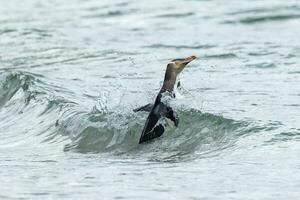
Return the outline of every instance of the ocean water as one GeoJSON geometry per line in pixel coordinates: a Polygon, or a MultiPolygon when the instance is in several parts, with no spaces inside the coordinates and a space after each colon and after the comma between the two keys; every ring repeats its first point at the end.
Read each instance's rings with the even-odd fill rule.
{"type": "Polygon", "coordinates": [[[1,0],[0,8],[0,199],[189,199],[194,200],[235,199],[239,200],[300,199],[300,0],[255,0],[251,1],[187,0],[148,1],[144,0],[64,0],[45,0],[7,1],[1,0]],[[179,128],[168,126],[164,136],[139,146],[138,141],[148,113],[134,113],[132,109],[154,101],[155,97],[161,86],[166,66],[171,59],[185,57],[196,54],[198,59],[189,64],[180,76],[182,86],[181,97],[172,102],[180,118],[179,128]]]}

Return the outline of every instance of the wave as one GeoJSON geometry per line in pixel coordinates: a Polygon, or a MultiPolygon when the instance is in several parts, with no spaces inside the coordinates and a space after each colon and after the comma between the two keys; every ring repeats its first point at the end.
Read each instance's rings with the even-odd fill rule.
{"type": "Polygon", "coordinates": [[[60,114],[62,108],[73,104],[62,98],[56,96],[50,91],[56,88],[42,81],[43,76],[26,72],[9,72],[8,71],[0,73],[0,104],[1,102],[0,111],[0,148],[13,148],[16,146],[24,146],[22,147],[38,145],[46,141],[53,143],[62,138],[57,133],[55,125],[55,121],[59,118],[60,114]]]}
{"type": "Polygon", "coordinates": [[[58,125],[60,134],[70,137],[71,142],[65,145],[64,151],[71,151],[83,153],[110,153],[120,155],[131,156],[142,155],[152,160],[154,159],[164,161],[188,159],[194,155],[198,155],[218,154],[223,150],[233,145],[237,138],[252,131],[248,123],[238,121],[207,113],[203,113],[193,109],[181,109],[177,111],[180,117],[180,126],[176,128],[166,122],[166,130],[162,137],[153,140],[145,144],[139,145],[138,141],[148,113],[137,113],[131,112],[127,113],[113,112],[105,112],[95,109],[91,112],[76,112],[63,119],[58,125]]]}
{"type": "MultiPolygon", "coordinates": [[[[0,73],[0,109],[21,89],[22,90],[25,92],[27,92],[30,84],[33,82],[34,78],[33,76],[29,74],[19,73],[0,73]]],[[[28,102],[30,94],[27,93],[27,96],[28,96],[26,102],[28,102]]]]}
{"type": "MultiPolygon", "coordinates": [[[[124,109],[108,106],[108,99],[100,98],[100,105],[94,106],[91,111],[76,103],[56,94],[57,87],[46,82],[42,76],[23,72],[8,72],[0,74],[1,92],[0,123],[0,136],[1,140],[0,148],[13,147],[17,145],[55,145],[65,151],[83,153],[106,153],[121,156],[141,156],[149,160],[166,162],[176,162],[196,157],[216,156],[227,150],[231,149],[240,138],[264,130],[264,126],[260,127],[246,121],[238,121],[221,116],[207,113],[191,108],[187,105],[175,106],[180,119],[180,123],[178,129],[165,120],[166,130],[162,137],[153,140],[139,146],[138,142],[147,116],[146,112],[134,113],[128,106],[124,109]]],[[[66,93],[65,89],[60,89],[61,93],[66,93]]]]}
{"type": "Polygon", "coordinates": [[[220,152],[217,150],[226,148],[234,143],[235,139],[241,135],[245,134],[248,124],[243,122],[236,121],[212,114],[202,112],[192,109],[180,107],[177,111],[180,117],[180,124],[178,128],[175,128],[167,122],[165,122],[167,127],[163,136],[146,144],[138,145],[139,138],[148,113],[135,113],[131,111],[123,111],[116,108],[107,109],[107,105],[101,105],[100,108],[94,107],[92,111],[87,111],[77,104],[62,97],[56,96],[51,91],[51,87],[41,80],[38,75],[21,72],[10,72],[0,74],[1,92],[0,100],[2,108],[0,108],[2,122],[0,128],[9,127],[5,134],[3,131],[1,146],[4,147],[24,144],[33,140],[39,143],[47,143],[47,144],[64,142],[64,151],[70,151],[84,153],[107,153],[131,155],[142,154],[152,159],[177,159],[180,157],[188,157],[194,154],[206,154],[210,152],[220,152]]]}

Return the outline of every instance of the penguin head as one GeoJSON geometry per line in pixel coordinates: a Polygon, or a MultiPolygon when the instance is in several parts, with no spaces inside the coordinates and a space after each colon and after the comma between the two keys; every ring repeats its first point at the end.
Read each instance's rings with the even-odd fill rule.
{"type": "Polygon", "coordinates": [[[192,55],[192,56],[185,58],[175,59],[171,60],[171,61],[168,65],[168,67],[167,65],[168,70],[174,71],[178,74],[184,69],[187,64],[196,59],[196,56],[192,55]]]}

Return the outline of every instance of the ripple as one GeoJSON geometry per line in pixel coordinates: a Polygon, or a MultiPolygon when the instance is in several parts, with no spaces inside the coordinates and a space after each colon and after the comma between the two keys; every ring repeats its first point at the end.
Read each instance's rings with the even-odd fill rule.
{"type": "Polygon", "coordinates": [[[283,104],[283,106],[290,107],[300,107],[300,104],[283,104]]]}
{"type": "Polygon", "coordinates": [[[143,47],[150,48],[160,48],[177,49],[209,49],[215,47],[215,45],[172,45],[156,44],[152,44],[154,45],[145,46],[143,47]]]}
{"type": "Polygon", "coordinates": [[[229,12],[228,15],[233,15],[250,14],[266,13],[270,12],[287,11],[298,11],[300,9],[298,5],[294,5],[290,6],[282,6],[270,7],[272,8],[265,7],[250,9],[242,10],[233,12],[229,12]]]}
{"type": "Polygon", "coordinates": [[[33,28],[29,29],[25,29],[25,30],[21,32],[21,35],[27,36],[28,35],[35,35],[42,38],[47,37],[51,37],[52,35],[50,31],[45,29],[33,28]]]}
{"type": "Polygon", "coordinates": [[[84,18],[103,18],[118,17],[130,14],[132,14],[138,11],[138,9],[129,9],[127,10],[114,10],[108,11],[104,13],[97,13],[81,16],[84,18]]]}
{"type": "Polygon", "coordinates": [[[11,29],[7,28],[5,29],[1,29],[0,31],[0,35],[14,32],[18,31],[15,29],[11,29]]]}
{"type": "Polygon", "coordinates": [[[204,55],[204,57],[210,59],[214,58],[221,59],[228,59],[237,58],[238,56],[236,54],[232,53],[219,53],[221,54],[216,54],[204,55]]]}
{"type": "Polygon", "coordinates": [[[258,63],[248,64],[244,65],[247,67],[251,67],[252,69],[252,67],[259,68],[275,68],[277,67],[275,63],[271,63],[263,62],[262,63],[258,63]]]}
{"type": "Polygon", "coordinates": [[[250,24],[260,23],[274,21],[281,21],[285,20],[296,19],[300,18],[300,14],[277,14],[275,15],[256,16],[252,16],[246,17],[236,20],[228,20],[223,23],[231,24],[235,23],[250,24]]]}
{"type": "Polygon", "coordinates": [[[282,132],[273,136],[273,138],[265,142],[267,144],[272,144],[280,142],[284,142],[293,141],[298,140],[296,141],[300,140],[300,131],[298,130],[294,131],[290,131],[282,132]]]}
{"type": "Polygon", "coordinates": [[[177,13],[163,14],[155,16],[155,17],[162,18],[181,18],[191,16],[195,15],[194,14],[193,12],[188,12],[186,13],[177,13]]]}
{"type": "Polygon", "coordinates": [[[82,16],[85,18],[97,18],[106,17],[110,17],[121,16],[125,14],[125,13],[119,10],[114,10],[116,11],[108,11],[107,13],[103,13],[97,14],[88,15],[82,16]]]}

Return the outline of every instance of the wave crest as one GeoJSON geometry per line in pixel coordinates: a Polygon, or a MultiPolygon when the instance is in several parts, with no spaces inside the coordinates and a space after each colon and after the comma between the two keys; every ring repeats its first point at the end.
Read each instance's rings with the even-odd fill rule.
{"type": "Polygon", "coordinates": [[[59,132],[70,137],[71,142],[65,146],[64,150],[85,153],[94,152],[92,153],[105,152],[130,155],[141,154],[152,159],[168,159],[184,155],[188,157],[194,154],[206,154],[231,146],[237,137],[246,133],[248,124],[244,122],[240,122],[225,118],[221,116],[205,113],[193,109],[187,110],[182,109],[178,112],[180,119],[180,123],[178,129],[166,122],[166,130],[162,137],[153,140],[145,144],[139,145],[138,141],[148,113],[119,113],[109,112],[105,113],[95,110],[91,112],[78,112],[73,114],[61,122],[59,132]]]}

